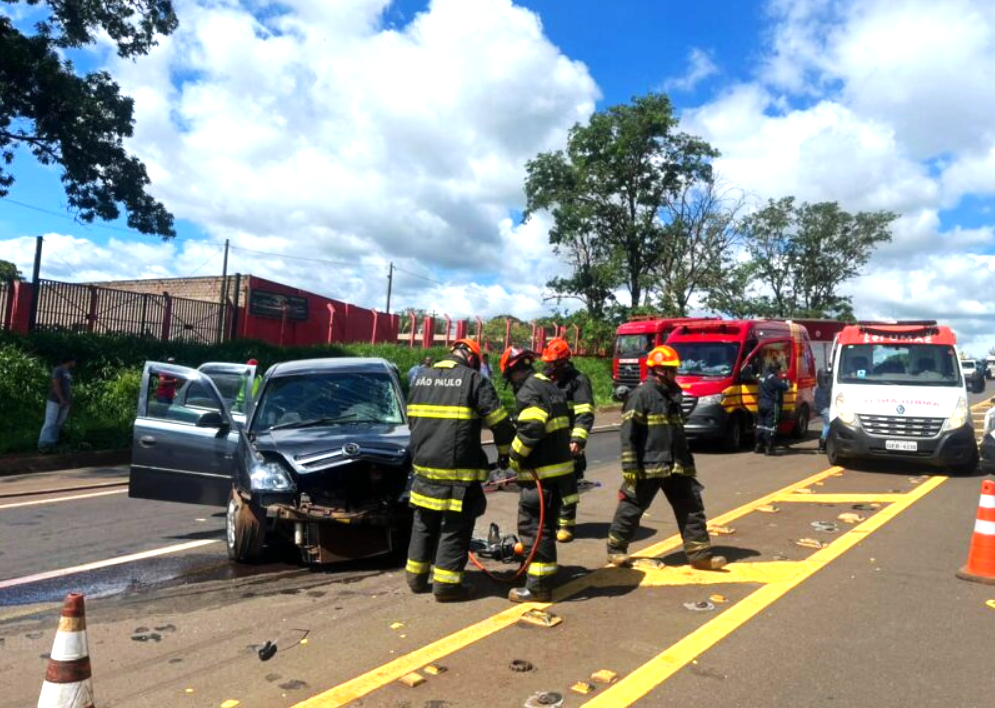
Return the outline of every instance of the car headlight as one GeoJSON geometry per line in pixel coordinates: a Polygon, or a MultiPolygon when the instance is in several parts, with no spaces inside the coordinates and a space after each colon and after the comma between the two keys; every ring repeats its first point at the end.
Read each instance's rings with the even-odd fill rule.
{"type": "Polygon", "coordinates": [[[698,399],[698,406],[719,405],[722,403],[723,398],[723,394],[719,393],[721,394],[716,394],[703,396],[698,399]]]}
{"type": "Polygon", "coordinates": [[[961,396],[958,400],[957,404],[953,412],[944,425],[944,430],[955,430],[965,425],[970,413],[967,401],[965,397],[961,396]]]}
{"type": "Polygon", "coordinates": [[[295,486],[287,471],[277,462],[270,461],[259,463],[254,466],[250,476],[251,490],[256,491],[293,491],[295,486]]]}
{"type": "Polygon", "coordinates": [[[856,417],[854,412],[848,405],[844,394],[840,393],[835,400],[836,416],[844,423],[850,425],[854,423],[856,417]]]}

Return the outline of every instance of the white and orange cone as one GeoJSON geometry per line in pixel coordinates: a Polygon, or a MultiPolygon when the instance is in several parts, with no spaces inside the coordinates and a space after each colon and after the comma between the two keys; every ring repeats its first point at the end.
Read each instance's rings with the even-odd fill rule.
{"type": "Polygon", "coordinates": [[[93,708],[94,702],[86,630],[84,599],[83,594],[68,594],[65,601],[38,703],[38,708],[93,708]]]}
{"type": "Polygon", "coordinates": [[[956,574],[961,579],[995,585],[995,480],[985,480],[982,484],[978,511],[967,562],[956,574]]]}

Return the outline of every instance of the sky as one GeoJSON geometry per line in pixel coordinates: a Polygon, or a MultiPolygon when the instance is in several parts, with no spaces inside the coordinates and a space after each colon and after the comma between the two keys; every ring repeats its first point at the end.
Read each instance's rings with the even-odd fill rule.
{"type": "Polygon", "coordinates": [[[541,214],[522,224],[524,165],[539,152],[563,148],[569,128],[595,111],[655,90],[669,93],[685,131],[701,136],[722,152],[715,166],[722,180],[743,190],[755,203],[792,194],[803,201],[838,201],[846,210],[894,210],[893,241],[878,250],[862,275],[845,286],[859,318],[934,318],[955,326],[966,349],[981,357],[995,344],[995,307],[991,297],[995,262],[995,3],[985,0],[801,0],[663,2],[659,0],[282,0],[174,0],[181,27],[146,57],[125,63],[104,44],[72,57],[82,69],[107,68],[135,100],[135,133],[127,146],[147,164],[154,194],[177,216],[178,239],[168,242],[129,231],[124,223],[81,225],[67,212],[58,172],[21,153],[15,165],[16,184],[7,200],[0,200],[0,255],[30,273],[35,235],[45,236],[42,276],[69,281],[220,274],[222,243],[231,240],[230,270],[266,277],[381,310],[385,305],[388,263],[396,264],[393,309],[417,307],[458,317],[510,313],[526,319],[552,311],[545,283],[565,270],[548,243],[549,218],[541,214]]]}

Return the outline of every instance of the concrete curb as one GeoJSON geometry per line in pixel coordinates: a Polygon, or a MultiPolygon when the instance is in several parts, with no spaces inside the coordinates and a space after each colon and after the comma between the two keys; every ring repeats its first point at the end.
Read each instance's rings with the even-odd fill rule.
{"type": "Polygon", "coordinates": [[[8,476],[33,473],[67,470],[88,467],[117,466],[130,462],[131,454],[130,448],[114,450],[90,451],[62,454],[17,454],[0,457],[0,476],[8,476]]]}

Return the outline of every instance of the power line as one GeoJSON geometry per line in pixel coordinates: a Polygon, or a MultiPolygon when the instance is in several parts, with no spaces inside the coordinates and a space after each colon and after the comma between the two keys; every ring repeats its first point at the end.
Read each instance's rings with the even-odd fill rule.
{"type": "Polygon", "coordinates": [[[446,285],[441,282],[425,276],[394,266],[394,270],[398,271],[417,278],[436,284],[442,286],[446,285]]]}
{"type": "Polygon", "coordinates": [[[205,261],[186,277],[191,278],[220,253],[220,252],[224,247],[223,245],[220,247],[211,253],[211,254],[205,261]]]}
{"type": "Polygon", "coordinates": [[[96,228],[120,232],[132,235],[139,233],[135,230],[103,224],[87,224],[82,222],[78,219],[66,214],[50,210],[8,198],[4,198],[3,201],[23,208],[42,213],[73,222],[76,225],[86,229],[96,228]]]}

